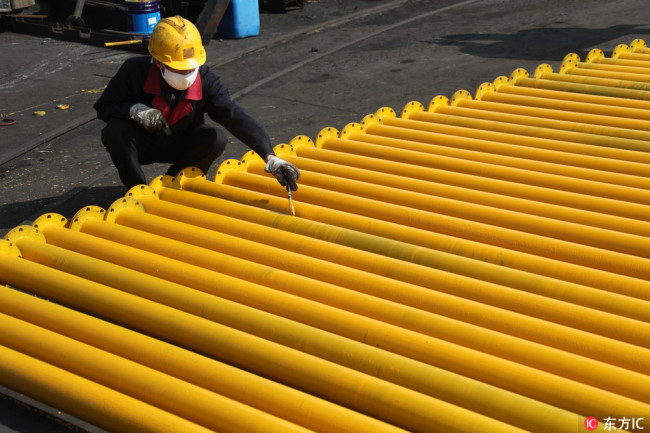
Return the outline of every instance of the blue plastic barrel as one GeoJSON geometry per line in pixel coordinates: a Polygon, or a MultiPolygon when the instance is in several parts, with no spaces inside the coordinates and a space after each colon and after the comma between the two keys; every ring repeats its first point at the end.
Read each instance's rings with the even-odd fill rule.
{"type": "Polygon", "coordinates": [[[258,0],[231,0],[227,9],[218,27],[217,35],[221,37],[232,39],[246,38],[247,37],[259,35],[260,26],[259,7],[258,0]]]}
{"type": "Polygon", "coordinates": [[[160,11],[159,0],[126,0],[127,12],[127,17],[129,25],[129,31],[134,33],[143,34],[151,34],[154,28],[160,19],[160,11]]]}

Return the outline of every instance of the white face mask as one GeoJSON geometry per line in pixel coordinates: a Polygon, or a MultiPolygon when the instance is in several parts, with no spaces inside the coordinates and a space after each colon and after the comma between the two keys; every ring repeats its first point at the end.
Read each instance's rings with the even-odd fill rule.
{"type": "Polygon", "coordinates": [[[168,69],[163,67],[161,70],[161,73],[165,81],[172,87],[178,90],[186,90],[193,84],[196,79],[198,72],[198,68],[187,74],[182,74],[173,72],[168,69]]]}

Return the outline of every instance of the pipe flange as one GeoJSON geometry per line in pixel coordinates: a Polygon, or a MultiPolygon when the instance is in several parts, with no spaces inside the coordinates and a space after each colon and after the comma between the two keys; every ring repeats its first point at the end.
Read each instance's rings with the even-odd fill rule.
{"type": "Polygon", "coordinates": [[[106,222],[115,223],[119,213],[127,209],[137,210],[145,214],[145,209],[143,205],[137,200],[133,198],[129,197],[124,197],[117,200],[110,206],[106,212],[104,219],[106,222]]]}
{"type": "Polygon", "coordinates": [[[577,67],[577,63],[570,59],[566,59],[568,60],[563,61],[558,72],[561,74],[570,74],[572,70],[573,70],[577,67]]]}
{"type": "Polygon", "coordinates": [[[619,44],[613,51],[611,57],[612,59],[616,59],[620,58],[620,56],[631,51],[630,47],[627,45],[623,44],[619,44]]]}
{"type": "Polygon", "coordinates": [[[311,147],[315,147],[315,145],[311,138],[305,135],[299,135],[295,137],[289,142],[289,145],[295,150],[299,149],[299,148],[304,146],[311,147]]]}
{"type": "Polygon", "coordinates": [[[98,206],[89,206],[79,210],[73,217],[70,221],[68,225],[71,230],[81,231],[81,228],[86,221],[90,219],[98,219],[103,220],[105,216],[106,212],[104,209],[98,206]]]}
{"type": "Polygon", "coordinates": [[[630,49],[634,52],[641,52],[647,48],[646,42],[644,40],[640,39],[634,39],[630,44],[630,49]]]}
{"type": "Polygon", "coordinates": [[[604,52],[600,49],[595,48],[595,49],[590,50],[585,58],[585,63],[600,63],[603,58],[605,57],[604,52]]]}
{"type": "Polygon", "coordinates": [[[278,144],[273,148],[274,152],[278,157],[283,158],[286,156],[296,156],[296,153],[291,145],[287,144],[278,144]]]}
{"type": "Polygon", "coordinates": [[[427,112],[431,112],[432,113],[436,112],[437,108],[441,106],[445,107],[449,106],[449,98],[443,95],[438,95],[432,99],[428,107],[427,112]]]}
{"type": "Polygon", "coordinates": [[[494,85],[496,90],[498,91],[501,87],[510,85],[509,80],[508,82],[508,77],[504,76],[499,76],[493,81],[493,85],[494,85]]]}
{"type": "Polygon", "coordinates": [[[509,81],[510,81],[512,85],[517,85],[524,79],[529,78],[529,72],[522,68],[518,68],[513,71],[509,77],[509,81]]]}
{"type": "Polygon", "coordinates": [[[55,213],[48,213],[38,217],[32,224],[33,227],[42,230],[44,230],[46,226],[52,225],[60,227],[64,227],[68,224],[68,220],[63,216],[59,214],[55,213]]]}
{"type": "Polygon", "coordinates": [[[149,184],[159,195],[162,188],[181,189],[180,182],[174,177],[170,175],[160,175],[151,180],[149,184]]]}
{"type": "Polygon", "coordinates": [[[19,248],[12,242],[6,239],[0,239],[0,252],[8,255],[14,257],[23,258],[19,248]]]}
{"type": "Polygon", "coordinates": [[[396,117],[396,111],[389,107],[382,107],[376,111],[375,114],[380,120],[383,120],[383,118],[388,117],[396,117]]]}
{"type": "Polygon", "coordinates": [[[332,138],[339,138],[339,132],[337,129],[330,127],[326,127],[320,131],[316,138],[315,144],[316,148],[323,148],[323,145],[327,139],[332,138]]]}
{"type": "Polygon", "coordinates": [[[374,125],[378,125],[382,123],[380,119],[374,114],[368,114],[362,119],[360,123],[364,130],[367,130],[368,127],[374,125]]]}
{"type": "Polygon", "coordinates": [[[424,107],[423,104],[417,101],[412,101],[408,103],[407,103],[403,109],[402,109],[400,117],[404,119],[409,119],[411,113],[416,112],[420,112],[424,111],[424,107]]]}
{"type": "Polygon", "coordinates": [[[494,84],[490,82],[485,82],[478,87],[475,94],[475,99],[477,100],[481,100],[485,94],[495,92],[496,88],[494,84]]]}
{"type": "Polygon", "coordinates": [[[245,165],[253,161],[264,162],[262,158],[255,152],[255,151],[251,150],[245,153],[240,160],[239,160],[241,164],[245,165]]]}
{"type": "MultiPolygon", "coordinates": [[[[234,159],[227,159],[220,164],[215,174],[214,182],[216,183],[223,184],[224,176],[230,171],[246,171],[244,166],[241,161],[234,159]]],[[[250,162],[252,160],[249,158],[246,163],[250,162]]]]}
{"type": "Polygon", "coordinates": [[[158,194],[155,188],[149,185],[136,185],[127,191],[125,197],[133,198],[137,200],[141,197],[147,197],[157,199],[159,199],[158,194]]]}
{"type": "Polygon", "coordinates": [[[351,122],[344,127],[339,134],[339,138],[344,139],[349,139],[350,135],[354,133],[361,133],[365,132],[363,127],[358,123],[354,122],[351,122]]]}
{"type": "Polygon", "coordinates": [[[563,61],[571,60],[577,63],[580,62],[580,58],[578,54],[574,53],[569,53],[564,57],[562,61],[565,62],[563,61]]]}
{"type": "Polygon", "coordinates": [[[14,244],[18,243],[20,239],[27,238],[38,241],[39,242],[46,243],[46,239],[41,230],[37,228],[27,225],[21,225],[16,227],[11,230],[6,234],[5,239],[14,244]]]}
{"type": "Polygon", "coordinates": [[[451,106],[457,106],[460,101],[465,100],[469,100],[473,99],[469,91],[460,89],[462,90],[457,90],[452,96],[449,102],[450,107],[451,106]]]}
{"type": "Polygon", "coordinates": [[[552,67],[548,64],[540,64],[535,70],[533,76],[536,79],[541,79],[543,78],[545,74],[553,73],[553,71],[552,67]]]}

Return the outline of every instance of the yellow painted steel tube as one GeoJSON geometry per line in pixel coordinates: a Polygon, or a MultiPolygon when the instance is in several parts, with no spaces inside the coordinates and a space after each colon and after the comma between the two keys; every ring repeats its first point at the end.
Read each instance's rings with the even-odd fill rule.
{"type": "MultiPolygon", "coordinates": [[[[564,92],[581,93],[610,97],[631,99],[650,100],[650,93],[644,89],[612,87],[607,85],[600,84],[586,83],[587,79],[583,79],[582,82],[563,81],[558,79],[548,79],[544,77],[538,78],[523,78],[517,82],[517,86],[545,89],[564,92]]],[[[555,76],[566,77],[566,75],[554,74],[555,76]]],[[[575,76],[572,78],[581,78],[575,76]]]]}
{"type": "MultiPolygon", "coordinates": [[[[461,283],[445,290],[490,303],[496,306],[504,305],[508,308],[526,312],[538,317],[632,343],[643,345],[650,341],[650,324],[624,318],[528,294],[474,280],[471,289],[467,289],[461,283]],[[537,298],[527,302],[524,298],[537,298]]],[[[159,253],[171,258],[198,265],[204,268],[224,272],[224,264],[235,259],[224,259],[223,255],[183,243],[158,238],[143,232],[136,232],[132,230],[114,230],[110,231],[101,225],[91,224],[90,230],[94,235],[110,239],[119,236],[120,243],[133,245],[142,250],[159,253]]],[[[317,315],[323,320],[330,314],[343,314],[343,312],[324,309],[321,305],[309,303],[284,294],[261,291],[259,297],[266,300],[256,302],[249,293],[245,300],[238,292],[244,290],[241,283],[232,289],[226,297],[277,314],[333,332],[342,332],[344,328],[337,328],[320,321],[312,316],[317,315]],[[304,305],[295,310],[284,306],[296,305],[303,303],[304,305]],[[271,302],[271,298],[278,298],[277,302],[271,302]],[[306,310],[311,312],[305,315],[306,310]]],[[[278,271],[271,272],[266,271],[267,279],[276,280],[282,285],[273,285],[283,290],[301,294],[327,289],[327,287],[319,289],[317,281],[304,281],[312,287],[306,288],[300,286],[301,279],[278,271]],[[291,287],[291,281],[298,283],[291,287]]],[[[189,285],[221,296],[221,291],[215,293],[211,286],[200,282],[189,285]]],[[[394,290],[417,290],[404,283],[393,280],[394,290]]],[[[441,276],[450,286],[458,279],[466,281],[463,277],[446,274],[441,276]]],[[[338,271],[350,278],[355,276],[354,270],[337,267],[338,271]]],[[[363,341],[368,336],[354,337],[353,330],[359,328],[352,327],[345,336],[363,341]]],[[[145,228],[158,232],[166,230],[163,223],[158,230],[152,223],[145,228]]],[[[130,214],[135,220],[139,214],[127,210],[122,212],[125,220],[130,214]]],[[[374,279],[380,285],[382,280],[365,273],[366,278],[371,285],[374,279]]],[[[259,266],[249,263],[247,273],[254,274],[259,266]]],[[[352,294],[341,294],[342,302],[351,302],[352,294]]],[[[195,237],[210,237],[205,229],[195,237]]],[[[185,279],[170,273],[167,278],[185,279]]],[[[390,340],[381,347],[390,349],[390,340]]],[[[243,278],[251,278],[240,272],[237,276],[243,278]]],[[[253,292],[255,287],[248,286],[248,291],[253,292]]],[[[202,272],[197,268],[194,272],[198,275],[202,272]]],[[[370,329],[371,325],[366,324],[364,329],[370,329]]],[[[224,242],[223,238],[212,242],[224,242]]],[[[222,278],[219,284],[226,286],[222,278]]],[[[332,324],[341,322],[333,319],[332,324]]],[[[260,244],[255,248],[264,249],[260,244]]],[[[340,292],[333,287],[329,290],[340,292]]],[[[188,229],[183,236],[188,236],[188,229]]],[[[408,353],[397,352],[408,356],[408,353]]]]}
{"type": "MultiPolygon", "coordinates": [[[[650,192],[639,188],[635,188],[547,173],[542,173],[516,168],[431,154],[355,141],[344,140],[332,141],[327,142],[327,149],[359,155],[450,171],[549,188],[623,201],[644,205],[650,205],[650,192]]],[[[414,123],[425,123],[423,122],[410,121],[414,123]]],[[[409,133],[405,129],[404,136],[409,133]]]]}
{"type": "MultiPolygon", "coordinates": [[[[405,133],[417,140],[425,137],[418,137],[418,134],[427,133],[434,133],[438,135],[457,136],[465,140],[469,140],[467,145],[471,145],[476,140],[483,140],[487,142],[514,144],[507,153],[515,156],[529,151],[537,157],[536,149],[553,151],[562,154],[568,154],[568,160],[573,162],[575,158],[570,154],[575,154],[579,157],[586,156],[586,162],[574,162],[581,165],[588,164],[593,160],[593,168],[604,169],[603,164],[618,171],[625,172],[636,175],[645,175],[637,166],[650,163],[650,155],[640,151],[634,151],[610,147],[595,146],[586,144],[529,136],[519,135],[503,132],[475,129],[441,123],[429,122],[411,123],[408,119],[387,117],[382,119],[383,125],[375,125],[371,124],[366,127],[367,133],[378,135],[389,135],[395,138],[407,138],[400,134],[405,133]],[[596,162],[600,159],[606,159],[608,163],[596,162]]],[[[451,139],[440,137],[442,144],[451,139]]],[[[497,146],[495,150],[501,148],[497,146]]]]}
{"type": "Polygon", "coordinates": [[[395,427],[313,396],[184,349],[76,311],[6,287],[0,287],[0,310],[4,313],[97,347],[131,360],[234,399],[315,431],[328,432],[357,432],[361,430],[384,432],[395,432],[402,431],[395,427]]]}
{"type": "MultiPolygon", "coordinates": [[[[580,298],[581,289],[575,288],[554,292],[553,287],[557,287],[551,278],[500,266],[496,272],[495,264],[421,247],[391,239],[306,219],[291,217],[215,197],[219,191],[206,191],[207,195],[161,187],[157,191],[162,200],[142,198],[148,213],[157,214],[211,229],[221,230],[237,236],[264,239],[267,243],[286,248],[290,245],[295,245],[294,250],[303,254],[320,255],[336,248],[337,244],[353,248],[354,255],[347,248],[342,251],[342,257],[332,254],[327,255],[328,260],[341,260],[342,264],[354,262],[356,266],[371,272],[380,273],[385,270],[390,273],[399,271],[393,270],[389,264],[381,261],[377,254],[398,259],[403,263],[415,263],[507,286],[520,288],[591,307],[605,310],[609,307],[619,305],[618,301],[610,300],[605,302],[607,306],[593,303],[595,299],[607,299],[606,294],[601,292],[597,295],[590,293],[580,298]],[[264,230],[248,228],[243,221],[281,230],[281,239],[276,240],[264,230]],[[361,260],[364,250],[375,254],[368,256],[368,264],[357,263],[354,258],[361,260]],[[314,247],[315,251],[307,249],[312,238],[323,240],[314,247]],[[240,225],[232,224],[232,219],[216,220],[220,215],[237,219],[240,225]],[[540,286],[521,286],[522,281],[534,281],[540,286]],[[546,281],[550,285],[544,289],[540,288],[546,281]],[[533,274],[536,278],[518,278],[533,274]],[[301,235],[293,241],[293,233],[301,235]]],[[[624,293],[640,299],[650,300],[650,282],[629,278],[591,269],[577,267],[561,262],[553,262],[548,259],[539,258],[546,268],[555,269],[565,266],[574,270],[567,275],[581,275],[582,281],[616,294],[624,287],[624,293]]],[[[405,270],[410,282],[421,285],[421,278],[405,270]]],[[[332,214],[332,223],[337,212],[323,209],[323,213],[332,214]]],[[[281,200],[267,195],[269,203],[281,200]]],[[[224,187],[210,182],[205,182],[209,186],[224,187]]],[[[608,311],[626,315],[621,311],[608,311]]],[[[314,206],[304,205],[308,210],[314,206]]],[[[629,306],[635,303],[623,302],[629,306]]]]}
{"type": "MultiPolygon", "coordinates": [[[[565,262],[483,244],[388,222],[301,202],[296,202],[297,215],[307,219],[333,225],[415,245],[503,266],[510,267],[595,287],[601,287],[614,292],[645,299],[650,299],[646,281],[572,264],[565,262]]],[[[270,195],[207,181],[196,178],[186,179],[183,189],[199,193],[190,198],[185,191],[177,191],[167,188],[160,193],[163,199],[211,210],[214,202],[202,199],[201,195],[221,198],[253,207],[264,206],[273,218],[280,218],[282,212],[286,212],[286,199],[270,195]]],[[[361,248],[366,245],[357,245],[352,237],[346,242],[361,248]]],[[[289,226],[293,228],[298,224],[298,218],[289,226]]],[[[441,266],[452,262],[442,261],[437,266],[441,266]]]]}
{"type": "Polygon", "coordinates": [[[532,171],[614,184],[636,188],[650,188],[650,177],[644,177],[647,171],[647,164],[631,164],[624,161],[613,161],[595,157],[590,160],[588,156],[533,148],[523,148],[502,143],[485,141],[464,137],[459,137],[418,130],[409,130],[405,132],[402,128],[378,125],[378,127],[369,127],[365,133],[353,133],[348,136],[349,140],[461,159],[532,171]],[[617,168],[634,170],[636,174],[621,173],[617,168]],[[518,154],[513,156],[501,154],[501,148],[505,153],[518,154]],[[528,153],[527,158],[522,155],[528,153]],[[592,166],[598,164],[597,168],[592,166]],[[547,160],[540,160],[536,157],[547,160]]]}
{"type": "MultiPolygon", "coordinates": [[[[325,360],[163,305],[119,291],[18,258],[6,257],[0,263],[0,273],[4,282],[65,304],[103,316],[112,321],[210,356],[322,397],[410,430],[427,432],[434,423],[450,431],[473,431],[477,428],[499,431],[522,431],[495,420],[380,379],[325,360]]],[[[436,383],[427,376],[418,375],[412,386],[433,386],[452,391],[449,384],[436,383]]],[[[529,420],[535,410],[541,410],[538,406],[529,410],[529,420]]],[[[390,369],[385,369],[386,376],[395,373],[390,369]]],[[[381,376],[384,371],[378,370],[374,376],[381,376]]],[[[362,345],[367,351],[374,348],[362,345]]],[[[498,413],[503,413],[503,407],[499,407],[498,413]]],[[[319,340],[313,335],[312,342],[319,340]]]]}
{"type": "Polygon", "coordinates": [[[629,73],[644,77],[647,77],[650,73],[650,61],[645,67],[639,66],[619,64],[614,64],[599,62],[575,62],[575,68],[605,71],[616,73],[629,73]]]}
{"type": "MultiPolygon", "coordinates": [[[[518,135],[531,136],[578,143],[642,152],[650,152],[650,143],[643,138],[628,138],[624,136],[604,135],[599,135],[604,128],[594,128],[586,132],[549,128],[551,127],[534,126],[542,122],[534,118],[525,124],[503,122],[500,115],[494,118],[500,120],[465,117],[440,113],[420,112],[413,112],[409,114],[409,120],[424,122],[435,122],[470,128],[483,129],[518,135]]],[[[477,112],[468,114],[489,114],[488,112],[477,112]]],[[[417,129],[417,125],[413,124],[414,129],[417,129]]],[[[392,125],[390,121],[385,124],[392,125]]]]}
{"type": "MultiPolygon", "coordinates": [[[[505,209],[565,221],[650,237],[650,224],[635,219],[625,218],[530,200],[450,185],[417,179],[408,177],[408,173],[401,175],[389,174],[379,166],[371,170],[343,164],[335,164],[320,160],[286,155],[282,156],[302,169],[324,174],[391,187],[404,189],[437,197],[441,197],[505,209]]],[[[318,157],[324,150],[314,149],[313,156],[318,157]]]]}
{"type": "Polygon", "coordinates": [[[650,54],[645,53],[625,51],[626,52],[623,52],[619,53],[617,58],[627,60],[635,60],[643,62],[649,65],[650,68],[650,54]]]}
{"type": "Polygon", "coordinates": [[[536,79],[543,80],[566,82],[581,84],[592,86],[597,86],[610,87],[618,89],[626,89],[642,91],[646,91],[650,90],[650,83],[640,82],[621,79],[600,78],[594,77],[587,77],[568,74],[546,72],[539,75],[536,79]]]}
{"type": "Polygon", "coordinates": [[[145,403],[79,376],[14,350],[0,345],[0,384],[78,417],[108,431],[118,431],[126,433],[176,433],[180,432],[195,433],[210,433],[207,429],[145,403]]]}
{"type": "MultiPolygon", "coordinates": [[[[392,293],[410,294],[414,300],[430,298],[429,293],[395,280],[385,280],[347,268],[329,265],[325,262],[294,256],[290,253],[269,249],[268,253],[262,252],[263,246],[252,243],[248,247],[245,240],[236,238],[230,241],[217,233],[194,226],[182,227],[178,221],[173,228],[164,219],[125,210],[121,223],[147,232],[161,234],[168,232],[167,236],[176,239],[189,239],[193,244],[213,249],[212,245],[222,244],[219,249],[238,249],[232,244],[239,243],[243,245],[236,254],[244,257],[248,256],[258,262],[282,267],[307,276],[314,275],[320,279],[352,288],[356,286],[371,285],[373,289],[367,289],[363,292],[391,299],[396,299],[392,293]],[[342,274],[345,278],[338,278],[334,272],[342,274]],[[281,255],[280,261],[275,257],[281,255]]],[[[425,268],[420,270],[432,280],[428,287],[435,288],[442,283],[447,285],[444,291],[517,311],[534,311],[534,316],[576,327],[578,322],[582,322],[583,329],[599,333],[596,329],[601,326],[619,328],[627,326],[624,321],[617,324],[611,323],[611,319],[618,320],[618,316],[604,315],[596,311],[535,296],[522,292],[473,280],[466,281],[461,277],[438,272],[425,268]],[[471,289],[466,289],[467,285],[472,285],[471,289]],[[569,317],[568,323],[564,318],[569,317]]],[[[330,288],[328,294],[320,294],[321,289],[312,282],[312,287],[304,288],[298,286],[294,289],[283,289],[314,300],[389,322],[431,335],[437,335],[435,330],[416,324],[425,321],[414,317],[422,314],[418,311],[410,311],[399,306],[387,304],[375,299],[344,291],[335,287],[330,288]]],[[[182,260],[199,264],[193,257],[204,257],[202,266],[208,268],[213,260],[208,253],[200,253],[182,260]]],[[[161,249],[152,243],[143,248],[151,252],[161,249]]],[[[637,333],[647,324],[636,323],[631,325],[637,333]]],[[[640,313],[643,308],[640,301],[637,306],[640,313]]],[[[173,249],[179,252],[182,248],[180,244],[173,249]]],[[[410,301],[411,306],[418,305],[417,301],[410,301]]],[[[634,299],[627,299],[634,306],[634,299]]],[[[648,321],[649,317],[645,313],[644,320],[648,321]]]]}
{"type": "MultiPolygon", "coordinates": [[[[390,187],[362,181],[318,173],[302,169],[301,184],[358,197],[362,197],[387,203],[435,213],[438,220],[440,214],[464,220],[458,223],[466,225],[468,220],[513,230],[595,247],[640,257],[650,258],[650,237],[631,235],[617,231],[598,228],[589,225],[573,223],[521,212],[502,209],[498,200],[489,206],[442,197],[434,195],[434,191],[420,192],[413,191],[407,178],[400,187],[390,187]]],[[[251,162],[247,167],[249,173],[264,175],[264,162],[251,162]]],[[[442,224],[451,226],[453,220],[444,220],[442,224]]],[[[440,232],[440,227],[433,229],[440,232]]],[[[537,242],[538,248],[541,242],[537,242]]]]}
{"type": "MultiPolygon", "coordinates": [[[[610,102],[607,98],[590,95],[567,94],[563,92],[546,91],[546,93],[541,89],[536,89],[514,86],[504,86],[497,92],[485,92],[476,96],[479,100],[519,106],[531,106],[555,110],[564,110],[579,113],[588,113],[601,116],[615,116],[621,118],[644,120],[650,120],[650,107],[642,108],[606,104],[603,102],[610,102]],[[524,96],[525,91],[534,91],[540,90],[539,93],[531,92],[524,96]],[[566,99],[560,98],[561,95],[553,95],[553,93],[561,93],[566,99]],[[593,99],[579,97],[581,96],[593,96],[593,99]],[[515,89],[522,93],[514,93],[515,89]],[[553,98],[548,95],[557,96],[553,98]]],[[[632,100],[633,103],[642,101],[632,100]]]]}
{"type": "MultiPolygon", "coordinates": [[[[582,113],[576,113],[563,109],[552,109],[500,103],[482,100],[460,99],[456,102],[456,107],[474,110],[483,110],[495,113],[503,113],[514,116],[512,118],[519,120],[515,123],[524,122],[533,118],[537,118],[538,122],[531,123],[540,126],[548,125],[553,128],[559,129],[578,130],[578,124],[584,124],[579,127],[585,132],[591,132],[588,125],[600,125],[617,129],[606,135],[623,136],[634,133],[625,130],[639,130],[645,133],[636,137],[647,140],[650,134],[646,133],[647,129],[647,121],[638,119],[582,113]],[[560,121],[574,123],[574,128],[562,122],[539,122],[539,118],[544,119],[553,119],[560,121]]],[[[445,107],[438,107],[435,112],[445,112],[445,107]]],[[[598,130],[594,128],[595,133],[604,133],[607,129],[598,130]]],[[[502,120],[509,121],[510,117],[504,116],[502,120]]],[[[459,111],[460,116],[468,111],[459,111]]]]}
{"type": "Polygon", "coordinates": [[[586,64],[590,66],[582,66],[576,63],[576,67],[572,68],[568,73],[572,75],[598,78],[616,80],[624,80],[632,82],[650,82],[650,75],[646,74],[648,72],[642,73],[628,71],[600,69],[592,66],[597,64],[586,64]]]}
{"type": "MultiPolygon", "coordinates": [[[[363,169],[380,171],[407,178],[411,178],[442,185],[448,185],[470,190],[496,194],[505,197],[521,198],[539,203],[547,203],[568,208],[585,210],[590,212],[615,216],[619,216],[628,220],[650,221],[647,206],[621,201],[545,188],[453,172],[377,158],[333,151],[323,148],[315,148],[308,146],[296,147],[297,154],[301,157],[330,162],[336,165],[357,167],[363,169]]],[[[326,143],[339,138],[329,138],[321,143],[326,143]]]]}
{"type": "MultiPolygon", "coordinates": [[[[570,410],[596,410],[605,400],[614,407],[630,407],[640,409],[646,405],[636,400],[629,399],[578,383],[551,375],[513,363],[462,348],[441,341],[436,343],[433,339],[429,339],[425,352],[414,351],[411,355],[416,359],[433,355],[430,349],[430,345],[442,345],[437,357],[441,362],[446,357],[450,358],[452,364],[466,374],[484,375],[492,381],[502,382],[504,386],[514,388],[520,393],[530,395],[534,398],[552,402],[570,410]],[[597,403],[578,403],[566,398],[561,389],[571,395],[586,393],[597,403]]],[[[268,337],[285,329],[291,333],[301,333],[294,325],[287,327],[276,321],[269,323],[269,317],[260,319],[260,326],[272,328],[271,332],[262,330],[268,337]]],[[[399,337],[386,328],[382,334],[387,340],[407,346],[411,350],[415,344],[403,331],[399,337]]],[[[349,359],[350,355],[358,352],[352,343],[346,344],[343,339],[335,344],[326,344],[328,348],[336,347],[344,353],[343,358],[349,359]]],[[[375,345],[374,339],[371,335],[373,327],[361,326],[362,333],[365,332],[370,344],[375,345]]],[[[493,389],[490,396],[496,400],[508,398],[508,394],[493,389]]],[[[317,333],[310,333],[309,337],[310,344],[318,345],[319,337],[317,333]]],[[[296,338],[299,346],[303,346],[306,336],[298,335],[290,338],[296,338]]],[[[365,354],[359,354],[360,359],[365,359],[373,352],[372,348],[366,348],[365,354]]],[[[396,357],[390,364],[392,368],[399,368],[400,362],[396,357]]],[[[358,326],[349,318],[339,323],[344,324],[348,323],[353,327],[358,326]]],[[[381,362],[377,363],[377,357],[373,357],[373,364],[380,368],[381,362]]],[[[207,306],[198,305],[198,310],[205,310],[207,306]]],[[[519,397],[509,404],[517,404],[519,397]]],[[[233,311],[232,316],[242,317],[233,311]]],[[[454,382],[458,387],[458,377],[454,382]]],[[[406,359],[402,364],[408,366],[406,359]]],[[[254,320],[249,316],[246,321],[254,320]]],[[[435,371],[428,371],[429,376],[435,371]]],[[[423,377],[422,373],[416,376],[423,377]]],[[[619,375],[618,380],[623,380],[619,375]]]]}
{"type": "Polygon", "coordinates": [[[625,66],[634,67],[646,68],[650,68],[650,62],[643,60],[634,60],[636,59],[622,57],[618,58],[612,58],[604,57],[596,61],[599,63],[611,65],[625,66]]]}
{"type": "MultiPolygon", "coordinates": [[[[650,101],[638,97],[642,94],[634,95],[638,98],[622,97],[606,96],[596,92],[592,93],[563,90],[528,86],[531,82],[526,80],[538,81],[534,79],[524,79],[527,86],[517,85],[505,85],[500,87],[496,93],[501,94],[509,94],[530,97],[535,97],[579,102],[591,105],[598,109],[598,105],[617,107],[615,110],[629,108],[637,111],[641,111],[650,109],[650,101]]],[[[628,117],[632,114],[628,112],[621,112],[621,115],[628,117]]],[[[490,93],[485,94],[490,96],[490,93]]]]}
{"type": "Polygon", "coordinates": [[[280,432],[308,432],[308,430],[197,386],[86,344],[4,314],[0,314],[0,327],[4,330],[0,335],[0,344],[41,360],[133,397],[215,431],[234,432],[248,431],[253,432],[275,431],[280,432]]]}

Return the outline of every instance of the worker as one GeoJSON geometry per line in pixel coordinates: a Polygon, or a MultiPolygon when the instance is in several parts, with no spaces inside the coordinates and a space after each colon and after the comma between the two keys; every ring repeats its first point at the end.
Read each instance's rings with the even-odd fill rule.
{"type": "Polygon", "coordinates": [[[99,119],[107,122],[101,133],[101,139],[117,170],[121,181],[128,188],[147,182],[141,166],[157,162],[171,164],[166,174],[174,176],[183,168],[194,166],[207,173],[212,163],[224,152],[227,141],[226,133],[218,127],[206,125],[204,119],[206,114],[254,151],[266,162],[265,171],[273,174],[282,186],[295,191],[300,173],[296,166],[274,155],[269,136],[261,125],[242,108],[232,101],[228,90],[217,74],[206,64],[206,55],[199,31],[190,21],[179,16],[161,19],[152,31],[148,47],[151,56],[130,58],[124,62],[94,106],[99,119]]]}

